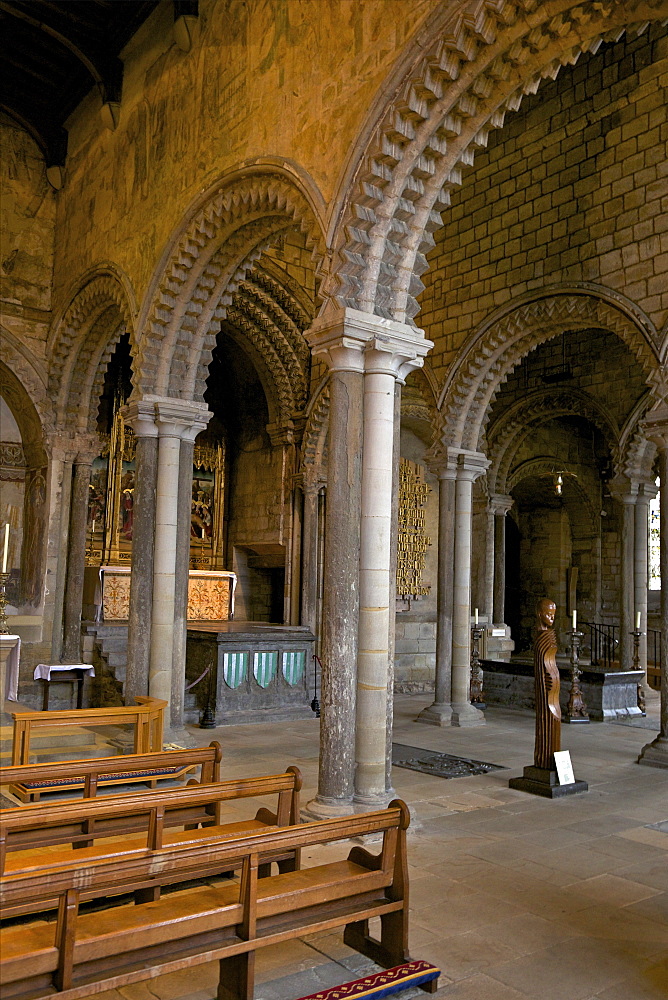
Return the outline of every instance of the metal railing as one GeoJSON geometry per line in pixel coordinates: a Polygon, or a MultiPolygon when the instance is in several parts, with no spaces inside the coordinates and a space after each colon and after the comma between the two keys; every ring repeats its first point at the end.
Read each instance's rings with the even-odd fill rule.
{"type": "Polygon", "coordinates": [[[591,664],[595,666],[601,666],[605,669],[610,669],[614,661],[618,660],[619,632],[619,626],[600,623],[584,622],[584,626],[589,629],[590,636],[591,664]]]}
{"type": "Polygon", "coordinates": [[[647,679],[649,686],[656,690],[660,690],[660,683],[662,663],[661,636],[662,634],[660,630],[647,628],[647,679]]]}

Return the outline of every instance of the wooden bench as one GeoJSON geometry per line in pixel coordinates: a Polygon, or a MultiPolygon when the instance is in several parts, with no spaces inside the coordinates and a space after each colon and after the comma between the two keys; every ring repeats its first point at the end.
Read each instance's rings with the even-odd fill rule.
{"type": "MultiPolygon", "coordinates": [[[[0,810],[0,873],[38,872],[46,867],[52,869],[102,858],[115,858],[132,851],[147,856],[170,844],[196,845],[214,835],[232,837],[272,827],[284,827],[299,823],[299,796],[302,783],[300,771],[291,765],[284,774],[201,785],[197,783],[179,789],[127,794],[83,801],[30,805],[15,809],[0,810]],[[224,803],[272,795],[277,796],[275,812],[262,805],[253,818],[224,821],[224,803]],[[37,854],[35,849],[54,845],[69,845],[69,849],[37,854]],[[182,827],[181,831],[167,832],[172,827],[182,827]],[[108,839],[123,837],[122,842],[108,839]]],[[[273,861],[281,871],[293,871],[299,866],[299,853],[273,851],[260,861],[262,874],[268,874],[273,861]]],[[[36,912],[32,900],[26,899],[4,916],[36,912]]],[[[161,881],[156,879],[152,888],[152,898],[157,898],[161,881]]],[[[134,892],[137,887],[129,883],[119,891],[134,892]]],[[[84,899],[96,898],[89,893],[84,893],[84,899]]],[[[139,898],[147,899],[145,890],[139,898]]]]}
{"type": "Polygon", "coordinates": [[[30,764],[31,738],[36,732],[58,728],[133,725],[134,754],[143,754],[162,751],[164,710],[167,705],[167,701],[143,696],[136,696],[137,705],[106,708],[75,709],[44,712],[21,712],[11,713],[14,721],[12,764],[30,764]]]}
{"type": "Polygon", "coordinates": [[[222,755],[220,744],[215,741],[205,748],[162,751],[146,754],[120,755],[108,758],[89,758],[76,761],[66,761],[32,764],[18,764],[0,767],[0,785],[8,785],[11,792],[24,802],[38,802],[43,793],[83,790],[83,798],[94,798],[99,787],[140,782],[154,788],[159,780],[178,779],[200,766],[202,784],[220,780],[220,763],[222,755]]]}
{"type": "Polygon", "coordinates": [[[253,1000],[254,952],[259,948],[343,926],[345,943],[387,968],[408,962],[408,894],[406,841],[409,813],[404,803],[395,800],[387,810],[231,837],[210,833],[193,844],[173,844],[156,851],[136,850],[106,858],[4,876],[0,893],[0,904],[11,913],[24,902],[59,900],[57,921],[39,921],[3,928],[0,937],[0,969],[4,1000],[34,1000],[55,995],[71,1000],[218,959],[220,972],[217,1000],[253,1000]],[[358,845],[337,860],[294,871],[259,877],[260,859],[268,854],[293,852],[371,834],[382,834],[382,848],[377,856],[358,845]],[[79,911],[81,899],[105,896],[127,886],[146,887],[169,880],[173,883],[226,871],[240,865],[241,878],[193,891],[181,888],[150,902],[109,907],[92,913],[79,911]],[[376,940],[369,934],[369,919],[380,916],[381,936],[376,940]]]}

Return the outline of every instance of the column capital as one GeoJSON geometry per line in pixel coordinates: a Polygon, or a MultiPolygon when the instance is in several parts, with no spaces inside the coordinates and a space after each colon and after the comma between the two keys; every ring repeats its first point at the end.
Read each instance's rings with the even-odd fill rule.
{"type": "Polygon", "coordinates": [[[158,437],[158,429],[155,422],[155,407],[154,403],[144,399],[126,404],[121,410],[121,414],[126,425],[130,427],[136,437],[158,437]]]}
{"type": "Polygon", "coordinates": [[[350,308],[333,308],[315,320],[305,335],[314,356],[322,357],[332,372],[342,371],[389,374],[402,383],[411,369],[422,366],[424,358],[434,344],[426,339],[422,330],[408,325],[350,308]]]}
{"type": "Polygon", "coordinates": [[[457,480],[474,482],[487,471],[491,463],[483,453],[447,447],[446,450],[448,461],[455,464],[457,480]]]}
{"type": "Polygon", "coordinates": [[[147,395],[143,399],[132,402],[122,410],[124,418],[139,436],[175,437],[187,441],[194,441],[198,434],[205,429],[213,414],[205,404],[176,398],[147,395]]]}
{"type": "Polygon", "coordinates": [[[491,494],[489,498],[489,503],[490,511],[495,515],[503,516],[505,517],[514,504],[514,500],[511,496],[503,494],[491,494]]]}
{"type": "Polygon", "coordinates": [[[265,427],[273,447],[292,445],[296,441],[295,427],[292,420],[288,420],[281,423],[278,422],[268,423],[265,427]]]}
{"type": "Polygon", "coordinates": [[[609,482],[608,486],[611,496],[619,502],[629,504],[635,504],[638,493],[638,482],[625,475],[618,474],[609,482]]]}
{"type": "Polygon", "coordinates": [[[641,426],[648,440],[652,441],[656,445],[658,450],[668,451],[668,402],[662,400],[653,408],[652,408],[641,423],[641,426]]]}

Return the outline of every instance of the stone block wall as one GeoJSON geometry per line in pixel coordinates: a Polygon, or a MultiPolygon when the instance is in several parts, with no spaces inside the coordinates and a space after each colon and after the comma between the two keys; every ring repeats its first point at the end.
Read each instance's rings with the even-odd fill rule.
{"type": "Polygon", "coordinates": [[[604,285],[634,300],[660,330],[668,314],[668,112],[668,31],[658,24],[639,37],[625,35],[618,43],[603,45],[596,55],[582,56],[573,69],[563,68],[555,81],[543,83],[535,96],[525,98],[518,113],[508,116],[502,130],[490,133],[488,150],[479,152],[463,186],[453,191],[451,207],[443,213],[444,228],[437,233],[417,320],[436,344],[430,363],[441,381],[465,338],[493,311],[518,296],[548,284],[588,281],[604,285]]]}

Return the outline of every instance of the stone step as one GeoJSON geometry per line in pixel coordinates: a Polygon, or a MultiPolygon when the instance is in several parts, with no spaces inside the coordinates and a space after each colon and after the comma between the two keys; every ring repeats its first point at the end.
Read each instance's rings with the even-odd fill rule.
{"type": "MultiPolygon", "coordinates": [[[[96,733],[88,730],[78,728],[65,734],[62,730],[54,730],[51,734],[47,731],[39,736],[34,736],[31,740],[31,748],[40,751],[45,747],[69,747],[73,746],[82,747],[95,746],[97,739],[96,733]]],[[[11,754],[13,739],[13,731],[11,727],[0,727],[0,752],[8,750],[11,754]]]]}
{"type": "MultiPolygon", "coordinates": [[[[78,750],[72,749],[65,751],[60,747],[45,747],[34,753],[30,754],[30,763],[48,763],[87,759],[112,757],[118,755],[118,749],[107,744],[82,748],[78,750]]],[[[0,754],[0,761],[6,765],[10,763],[11,754],[7,755],[0,754]]]]}

